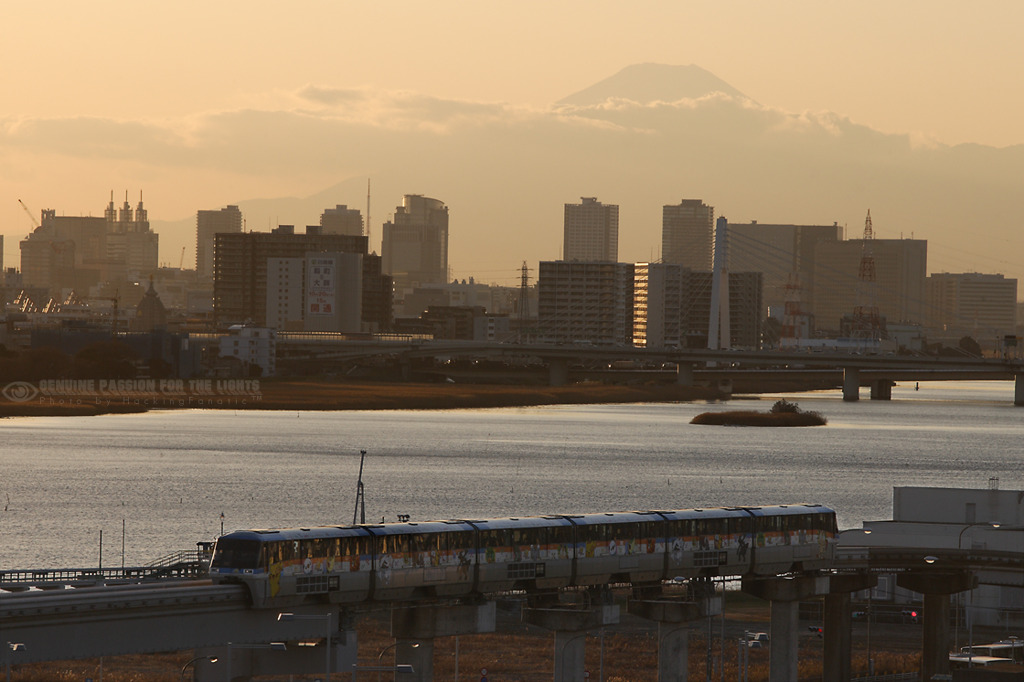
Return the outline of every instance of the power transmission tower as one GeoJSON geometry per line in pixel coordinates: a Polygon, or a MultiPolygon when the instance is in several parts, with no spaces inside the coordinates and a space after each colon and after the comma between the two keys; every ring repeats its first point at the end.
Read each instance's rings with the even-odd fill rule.
{"type": "Polygon", "coordinates": [[[862,246],[862,255],[859,267],[858,278],[859,283],[858,302],[854,309],[853,320],[853,336],[866,344],[875,344],[881,339],[881,325],[877,302],[877,292],[876,271],[872,243],[874,239],[872,219],[868,209],[865,223],[862,246]]]}
{"type": "Polygon", "coordinates": [[[529,269],[526,261],[523,261],[521,269],[521,281],[519,299],[517,303],[518,329],[518,336],[519,342],[522,342],[523,331],[526,325],[526,321],[529,316],[529,269]]]}

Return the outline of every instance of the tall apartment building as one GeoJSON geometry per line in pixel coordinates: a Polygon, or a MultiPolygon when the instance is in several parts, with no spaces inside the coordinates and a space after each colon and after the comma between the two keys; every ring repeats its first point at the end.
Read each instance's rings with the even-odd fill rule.
{"type": "Polygon", "coordinates": [[[362,318],[366,332],[390,328],[391,296],[390,280],[382,276],[378,257],[366,254],[367,240],[366,236],[310,234],[295,234],[293,226],[281,226],[270,233],[218,233],[215,238],[214,287],[214,321],[219,326],[249,322],[265,327],[267,319],[268,260],[272,258],[306,258],[307,254],[325,252],[362,254],[362,318]]]}
{"type": "Polygon", "coordinates": [[[704,271],[712,269],[714,230],[714,208],[705,204],[700,200],[690,200],[684,199],[677,205],[663,205],[662,244],[662,262],[680,264],[691,269],[704,271]]]}
{"type": "Polygon", "coordinates": [[[217,210],[198,210],[196,221],[196,274],[201,279],[212,279],[214,274],[214,253],[215,235],[219,233],[241,233],[243,221],[239,206],[229,205],[224,208],[217,210]]]}
{"type": "Polygon", "coordinates": [[[147,212],[141,199],[134,210],[126,199],[119,212],[111,198],[103,217],[57,216],[55,210],[47,209],[41,212],[41,224],[20,245],[24,286],[46,289],[51,296],[59,296],[61,291],[72,290],[86,296],[92,287],[102,282],[122,283],[129,277],[137,279],[151,275],[158,267],[158,235],[151,231],[147,212]]]}
{"type": "Polygon", "coordinates": [[[926,279],[927,241],[911,239],[871,239],[868,245],[875,264],[875,284],[867,286],[859,280],[860,264],[865,252],[865,239],[839,241],[819,241],[815,244],[813,273],[814,298],[811,310],[814,316],[816,329],[838,333],[842,317],[851,315],[856,307],[877,307],[879,315],[889,323],[924,323],[927,305],[926,279]]]}
{"type": "Polygon", "coordinates": [[[627,345],[632,344],[633,322],[633,298],[634,264],[602,261],[541,261],[539,267],[538,290],[538,326],[541,337],[549,341],[566,343],[581,342],[600,344],[627,345]]]}
{"type": "Polygon", "coordinates": [[[317,331],[358,333],[362,331],[362,254],[356,253],[308,253],[302,258],[269,258],[267,268],[266,326],[284,331],[317,331]]]}
{"type": "Polygon", "coordinates": [[[1001,274],[959,273],[934,273],[927,278],[928,304],[926,326],[932,329],[972,336],[976,339],[988,339],[1015,333],[1016,320],[1017,280],[1006,278],[1001,274]]]}
{"type": "MultiPolygon", "coordinates": [[[[635,268],[634,291],[634,344],[641,347],[664,348],[707,347],[711,308],[712,273],[705,271],[695,271],[678,264],[660,263],[636,263],[635,268]]],[[[730,330],[729,348],[760,348],[762,325],[762,272],[729,272],[730,330]]]]}
{"type": "Polygon", "coordinates": [[[393,278],[397,298],[402,299],[405,292],[420,284],[447,282],[448,276],[449,212],[443,202],[420,195],[404,195],[402,206],[397,207],[393,219],[383,225],[382,252],[384,272],[393,278]]]}
{"type": "Polygon", "coordinates": [[[323,234],[364,235],[364,222],[360,211],[356,209],[351,209],[344,205],[335,205],[337,207],[325,209],[320,218],[320,224],[323,234]]]}
{"type": "Polygon", "coordinates": [[[594,197],[581,197],[581,204],[564,204],[564,215],[563,261],[592,261],[617,262],[618,256],[619,206],[599,203],[594,197]]]}
{"type": "Polygon", "coordinates": [[[800,288],[799,295],[803,307],[811,309],[814,299],[814,256],[816,244],[820,241],[838,242],[842,237],[842,227],[835,223],[831,225],[806,225],[762,224],[755,221],[745,224],[728,223],[728,252],[727,267],[732,272],[763,272],[763,300],[767,309],[764,313],[765,318],[769,313],[781,321],[785,304],[796,292],[787,289],[794,273],[800,288]]]}

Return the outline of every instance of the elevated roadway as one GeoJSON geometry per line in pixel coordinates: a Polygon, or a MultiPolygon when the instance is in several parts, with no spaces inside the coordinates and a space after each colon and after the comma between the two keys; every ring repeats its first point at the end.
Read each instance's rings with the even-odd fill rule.
{"type": "Polygon", "coordinates": [[[407,373],[413,360],[426,358],[533,359],[546,364],[549,384],[558,385],[569,382],[570,373],[597,366],[622,361],[635,362],[639,367],[675,365],[677,382],[692,386],[701,370],[713,368],[726,375],[731,372],[770,371],[784,374],[791,371],[828,370],[841,372],[845,400],[856,400],[860,386],[871,386],[874,399],[890,399],[892,381],[977,380],[1015,380],[1015,404],[1024,405],[1024,360],[1012,358],[947,357],[824,351],[672,349],[652,349],[627,346],[601,346],[584,343],[565,344],[513,343],[411,339],[350,339],[338,334],[282,333],[278,337],[281,358],[348,361],[384,357],[395,359],[407,373]]]}

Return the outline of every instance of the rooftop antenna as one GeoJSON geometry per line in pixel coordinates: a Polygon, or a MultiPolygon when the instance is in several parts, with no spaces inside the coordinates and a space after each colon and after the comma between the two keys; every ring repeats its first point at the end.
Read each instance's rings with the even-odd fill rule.
{"type": "Polygon", "coordinates": [[[359,524],[365,524],[365,509],[364,486],[362,479],[366,450],[360,450],[360,456],[361,454],[359,473],[357,484],[355,507],[353,517],[353,525],[357,525],[357,517],[359,524]]]}

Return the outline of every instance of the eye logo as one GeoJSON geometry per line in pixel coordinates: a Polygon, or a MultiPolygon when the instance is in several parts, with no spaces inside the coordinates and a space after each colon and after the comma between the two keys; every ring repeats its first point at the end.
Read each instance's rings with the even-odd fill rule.
{"type": "Polygon", "coordinates": [[[31,383],[18,381],[7,384],[0,392],[9,402],[26,402],[31,400],[39,394],[39,390],[31,383]]]}

